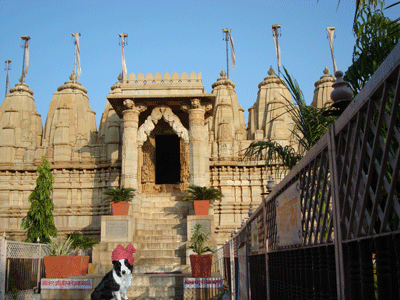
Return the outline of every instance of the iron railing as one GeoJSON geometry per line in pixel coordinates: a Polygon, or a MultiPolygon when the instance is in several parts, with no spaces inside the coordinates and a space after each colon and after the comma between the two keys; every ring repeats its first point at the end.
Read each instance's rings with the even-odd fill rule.
{"type": "MultiPolygon", "coordinates": [[[[246,243],[248,259],[248,298],[253,299],[400,299],[400,173],[400,42],[341,116],[321,139],[264,200],[234,239],[236,244],[246,243]],[[298,188],[297,204],[300,210],[298,242],[289,243],[279,227],[278,212],[282,199],[293,187],[298,188]]],[[[229,244],[224,244],[225,263],[229,262],[229,244]]],[[[296,221],[296,205],[291,207],[293,225],[296,221]]]]}

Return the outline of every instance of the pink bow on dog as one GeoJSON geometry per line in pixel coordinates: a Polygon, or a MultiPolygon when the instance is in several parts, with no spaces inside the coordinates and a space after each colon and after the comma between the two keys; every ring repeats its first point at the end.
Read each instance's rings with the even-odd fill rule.
{"type": "Polygon", "coordinates": [[[132,255],[136,252],[136,250],[131,243],[125,248],[123,246],[119,245],[113,250],[112,255],[112,261],[117,261],[121,259],[128,259],[129,264],[133,265],[134,259],[132,255]]]}

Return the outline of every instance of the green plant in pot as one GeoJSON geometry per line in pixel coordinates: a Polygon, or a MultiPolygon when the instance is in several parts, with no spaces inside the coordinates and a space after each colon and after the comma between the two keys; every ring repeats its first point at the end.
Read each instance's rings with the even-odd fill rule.
{"type": "Polygon", "coordinates": [[[210,201],[222,200],[223,195],[219,189],[194,185],[190,185],[186,191],[187,195],[184,199],[187,200],[194,201],[195,215],[208,215],[209,205],[210,201]]]}
{"type": "Polygon", "coordinates": [[[92,250],[95,245],[99,243],[100,242],[96,238],[85,236],[82,234],[78,232],[74,232],[70,234],[67,234],[67,238],[70,238],[72,241],[72,248],[74,249],[76,257],[77,256],[86,254],[86,252],[92,250]]]}
{"type": "Polygon", "coordinates": [[[44,257],[45,272],[46,278],[65,278],[71,276],[80,276],[88,274],[89,255],[78,255],[81,250],[88,250],[92,249],[94,245],[98,243],[96,239],[84,236],[80,233],[74,232],[67,237],[64,241],[60,238],[57,240],[50,236],[50,242],[45,249],[47,256],[44,257]],[[77,254],[74,256],[70,254],[77,254]]]}
{"type": "Polygon", "coordinates": [[[106,196],[102,201],[102,203],[111,203],[112,209],[112,215],[127,215],[129,210],[129,204],[135,196],[135,189],[131,188],[126,188],[122,186],[120,187],[110,187],[102,193],[106,196]]]}
{"type": "Polygon", "coordinates": [[[211,270],[213,254],[212,253],[215,251],[203,244],[207,241],[209,237],[209,233],[205,233],[202,229],[201,224],[195,224],[192,231],[192,235],[188,249],[192,249],[195,254],[191,254],[190,258],[192,273],[192,277],[211,277],[211,270]],[[208,252],[211,252],[211,254],[205,254],[208,252]]]}

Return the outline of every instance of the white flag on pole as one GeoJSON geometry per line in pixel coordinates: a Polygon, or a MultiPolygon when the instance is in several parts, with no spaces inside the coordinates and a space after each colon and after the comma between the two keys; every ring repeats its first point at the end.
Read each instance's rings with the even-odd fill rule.
{"type": "Polygon", "coordinates": [[[29,66],[29,39],[25,39],[25,47],[24,45],[25,51],[25,68],[23,74],[23,78],[26,78],[28,72],[29,66]]]}
{"type": "Polygon", "coordinates": [[[333,62],[334,72],[335,74],[337,69],[336,67],[336,63],[334,57],[333,41],[334,35],[335,27],[328,27],[326,28],[328,35],[328,37],[330,45],[331,53],[333,62]]]}
{"type": "Polygon", "coordinates": [[[231,48],[232,63],[232,67],[235,67],[235,55],[234,46],[233,39],[231,34],[231,30],[229,28],[229,37],[231,48]]]}
{"type": "Polygon", "coordinates": [[[77,79],[82,75],[82,74],[80,62],[80,56],[79,39],[80,33],[75,33],[71,34],[73,35],[75,39],[76,57],[76,69],[77,75],[76,73],[77,79]]]}
{"type": "Polygon", "coordinates": [[[281,54],[279,45],[278,40],[278,27],[273,27],[272,32],[273,30],[273,35],[275,48],[276,52],[278,68],[279,70],[281,66],[281,54]]]}

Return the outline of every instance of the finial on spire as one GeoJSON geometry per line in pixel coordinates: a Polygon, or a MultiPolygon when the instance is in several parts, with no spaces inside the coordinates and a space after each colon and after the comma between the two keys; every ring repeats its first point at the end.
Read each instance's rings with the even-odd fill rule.
{"type": "Polygon", "coordinates": [[[323,71],[324,75],[328,75],[330,72],[330,71],[327,67],[326,65],[325,68],[323,71]]]}
{"type": "Polygon", "coordinates": [[[69,77],[70,80],[75,82],[77,79],[77,77],[75,73],[75,71],[74,69],[72,73],[69,77]]]}
{"type": "Polygon", "coordinates": [[[275,72],[271,64],[269,71],[268,70],[268,75],[271,76],[275,75],[275,72]]]}
{"type": "Polygon", "coordinates": [[[119,74],[118,78],[117,78],[119,82],[123,82],[121,81],[123,80],[122,73],[119,73],[119,74]]]}
{"type": "Polygon", "coordinates": [[[220,74],[221,77],[226,77],[226,73],[223,68],[220,74]]]}

